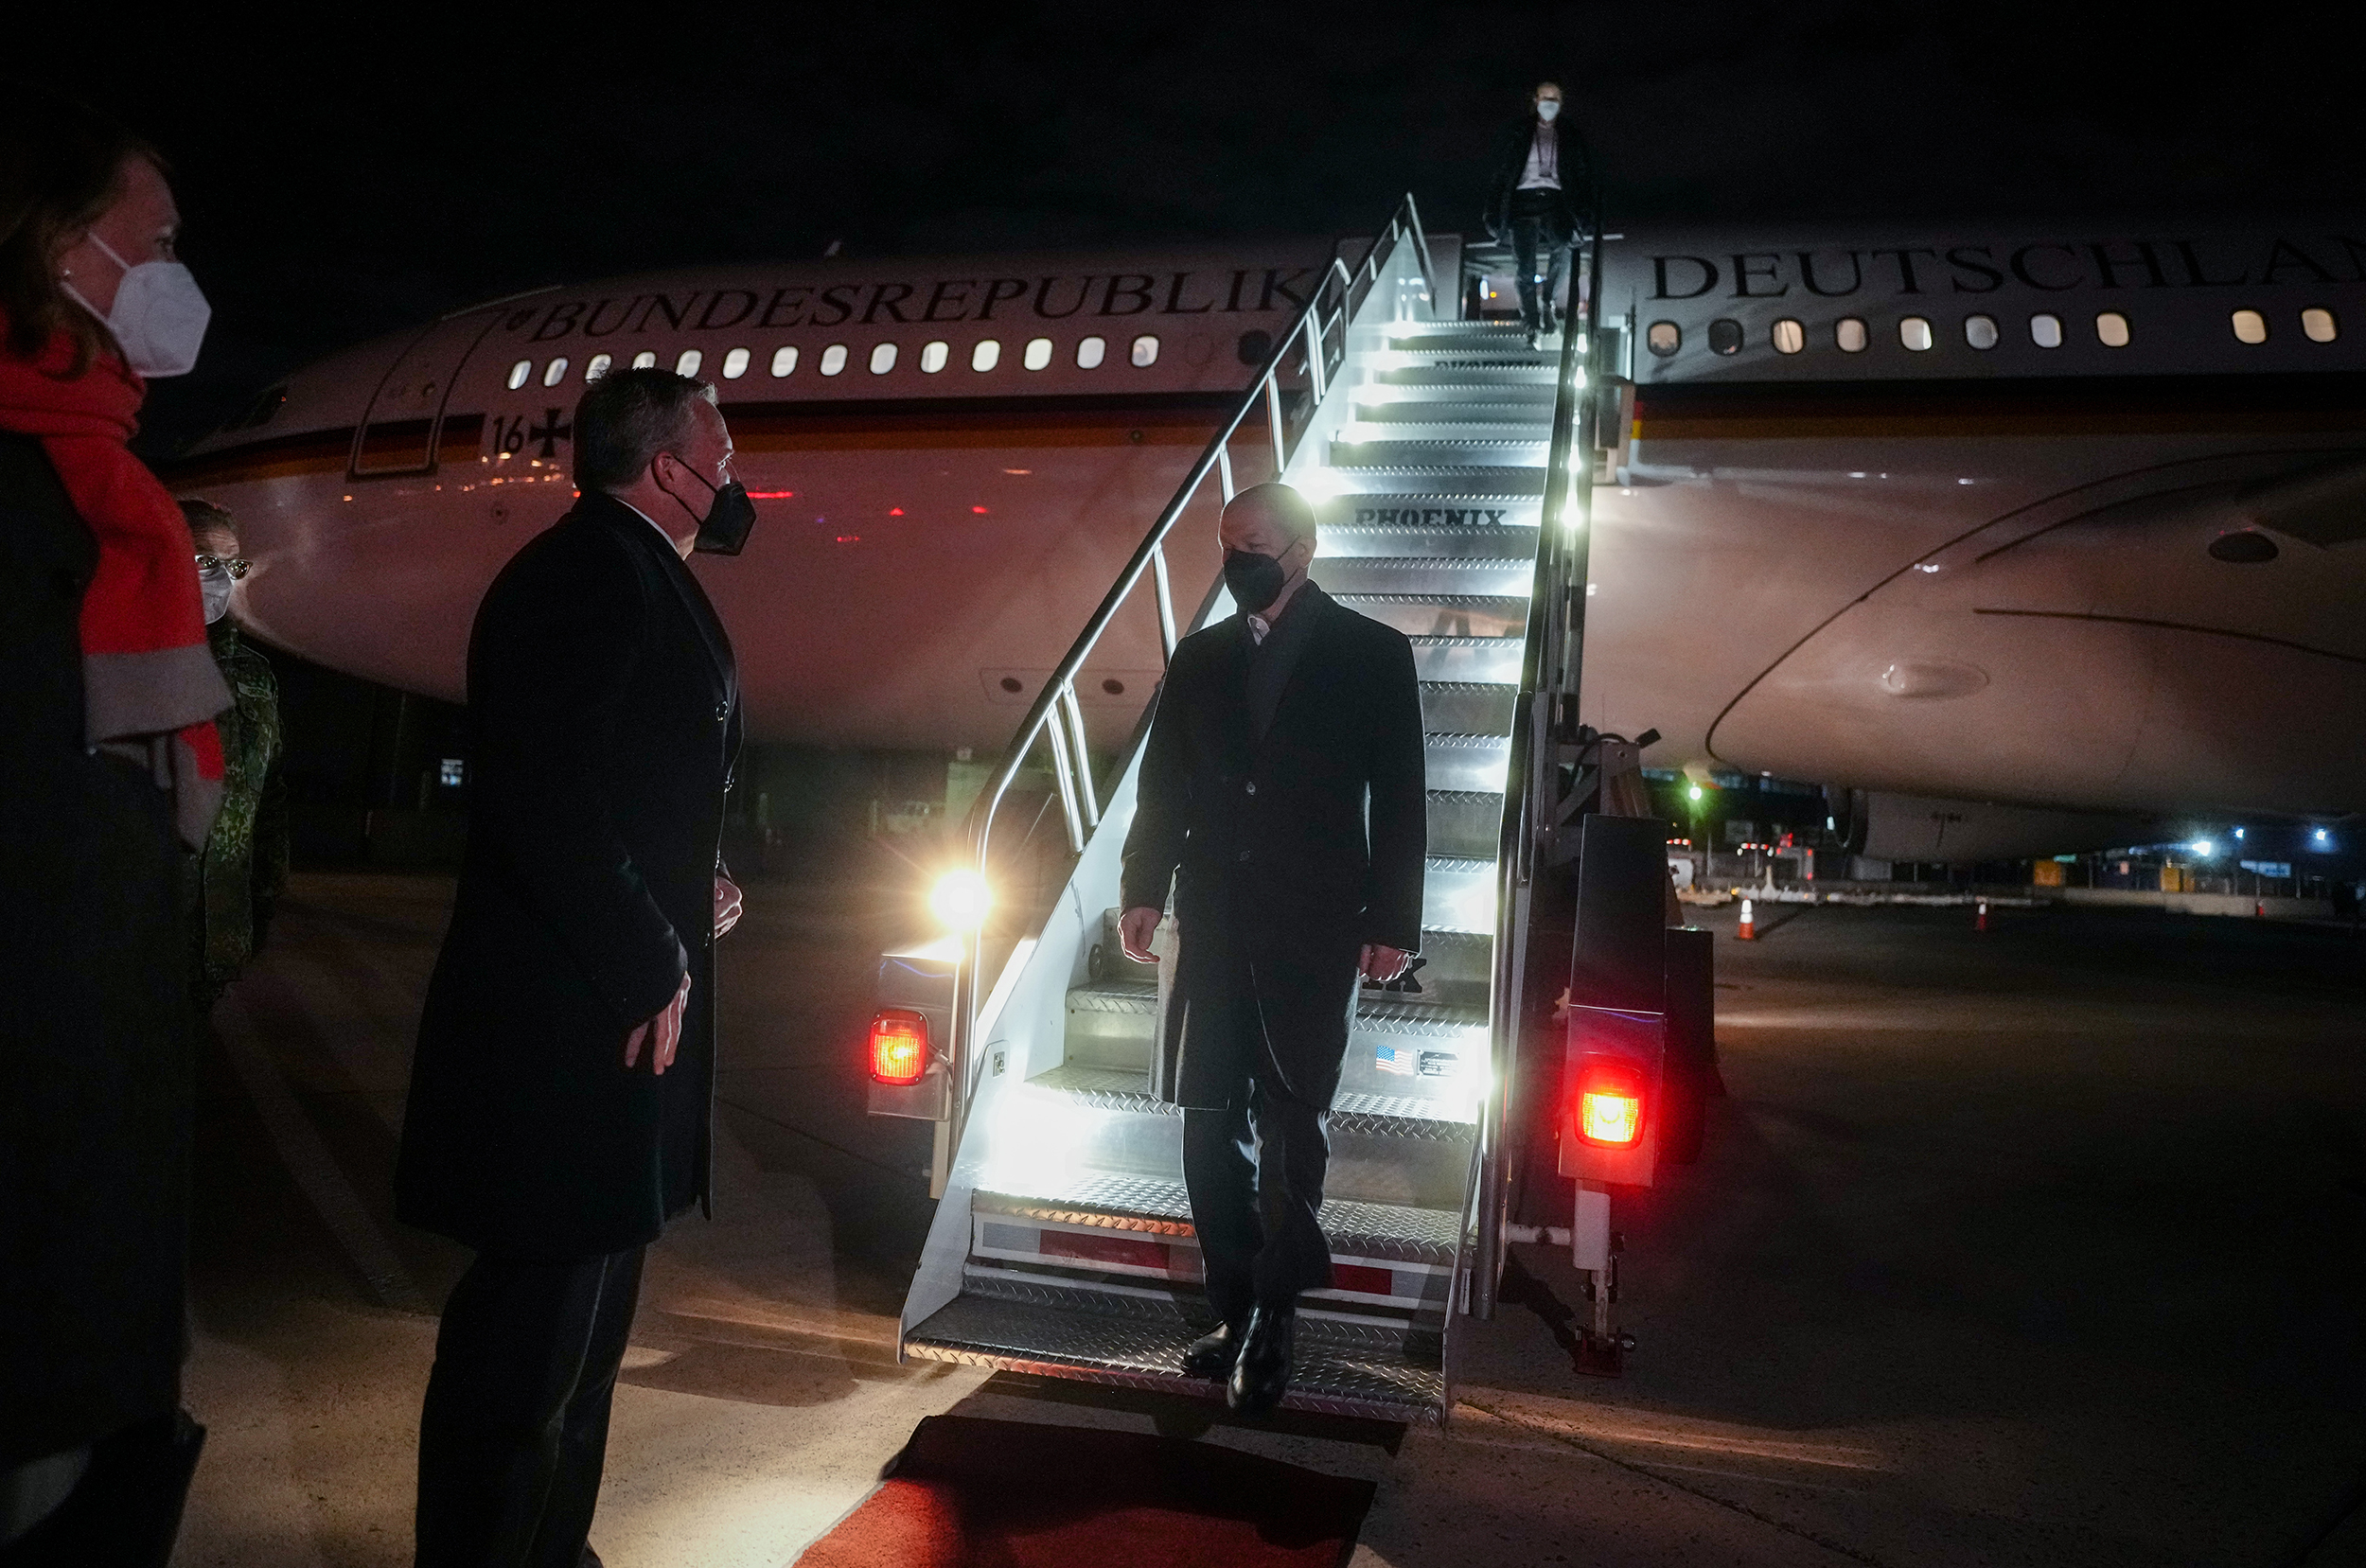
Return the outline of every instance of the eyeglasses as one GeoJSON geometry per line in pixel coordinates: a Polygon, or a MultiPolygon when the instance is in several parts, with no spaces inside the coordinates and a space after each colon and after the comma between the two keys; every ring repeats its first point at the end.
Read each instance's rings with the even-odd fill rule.
{"type": "Polygon", "coordinates": [[[252,569],[252,563],[245,559],[200,554],[195,556],[195,564],[201,574],[218,572],[225,573],[234,581],[241,580],[252,569]]]}

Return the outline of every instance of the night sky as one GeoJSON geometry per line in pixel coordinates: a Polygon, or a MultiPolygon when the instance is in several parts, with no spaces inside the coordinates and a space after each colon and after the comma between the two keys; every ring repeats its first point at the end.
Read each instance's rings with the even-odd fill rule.
{"type": "Polygon", "coordinates": [[[333,8],[309,8],[292,21],[139,26],[132,13],[25,54],[86,67],[79,91],[132,119],[168,153],[188,224],[185,251],[218,311],[203,365],[151,399],[150,450],[202,432],[273,376],[338,346],[515,290],[663,265],[816,255],[834,238],[856,255],[1367,232],[1410,188],[1433,229],[1475,229],[1484,150],[1540,75],[1559,78],[1601,163],[1611,227],[1651,219],[2200,218],[2353,210],[2365,164],[2347,27],[2272,9],[2105,8],[1912,5],[1124,5],[925,7],[847,4],[699,14],[694,8],[532,6],[376,10],[356,29],[333,8]]]}

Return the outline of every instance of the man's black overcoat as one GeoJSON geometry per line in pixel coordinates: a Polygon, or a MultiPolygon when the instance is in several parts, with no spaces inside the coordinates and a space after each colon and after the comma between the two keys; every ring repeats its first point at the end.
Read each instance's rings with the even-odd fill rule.
{"type": "MultiPolygon", "coordinates": [[[[1594,178],[1588,147],[1565,107],[1546,130],[1558,145],[1561,206],[1557,214],[1560,242],[1592,232],[1594,221],[1594,178]]],[[[1532,112],[1501,131],[1494,148],[1484,220],[1489,233],[1503,242],[1510,240],[1510,208],[1540,122],[1532,112]]]]}
{"type": "Polygon", "coordinates": [[[1157,698],[1122,864],[1122,907],[1164,907],[1171,884],[1181,945],[1167,1027],[1180,1033],[1176,1099],[1188,1106],[1239,1104],[1260,1044],[1234,1022],[1244,1016],[1236,990],[1245,977],[1285,1087],[1297,1099],[1327,1107],[1338,1084],[1355,997],[1359,949],[1367,942],[1418,951],[1427,842],[1423,729],[1412,649],[1404,635],[1345,608],[1310,582],[1298,591],[1271,636],[1283,638],[1293,617],[1309,617],[1268,727],[1260,738],[1247,694],[1252,643],[1245,619],[1236,614],[1179,643],[1157,698]]]}
{"type": "Polygon", "coordinates": [[[725,789],[740,738],[734,662],[727,637],[698,584],[652,524],[613,498],[587,494],[563,520],[524,547],[489,588],[476,616],[468,655],[470,834],[453,912],[423,1013],[396,1179],[398,1215],[482,1250],[521,1257],[577,1258],[652,1242],[665,1220],[707,1196],[715,1059],[713,905],[725,789]],[[622,1063],[627,1032],[670,1001],[686,968],[694,982],[675,1065],[653,1077],[647,1047],[632,1070],[622,1063]]]}

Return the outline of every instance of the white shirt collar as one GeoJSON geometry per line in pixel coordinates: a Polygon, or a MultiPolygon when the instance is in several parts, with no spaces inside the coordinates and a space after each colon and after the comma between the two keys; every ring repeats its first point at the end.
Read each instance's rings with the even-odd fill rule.
{"type": "Polygon", "coordinates": [[[668,549],[679,556],[680,551],[678,541],[660,525],[629,502],[610,493],[610,498],[627,506],[657,531],[664,540],[668,549]]]}

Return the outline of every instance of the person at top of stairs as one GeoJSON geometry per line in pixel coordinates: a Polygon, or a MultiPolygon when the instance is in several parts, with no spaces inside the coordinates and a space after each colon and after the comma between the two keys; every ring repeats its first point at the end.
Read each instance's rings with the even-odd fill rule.
{"type": "Polygon", "coordinates": [[[1138,811],[1123,851],[1121,940],[1129,956],[1146,960],[1172,885],[1179,946],[1160,1049],[1176,1052],[1175,1099],[1184,1106],[1183,1172],[1218,1329],[1191,1348],[1184,1365],[1194,1375],[1228,1377],[1227,1403],[1248,1415],[1270,1411],[1288,1388],[1298,1293],[1332,1284],[1330,1248],[1317,1222],[1330,1152],[1325,1119],[1340,1080],[1360,978],[1395,979],[1420,944],[1426,846],[1423,723],[1413,652],[1406,636],[1341,606],[1308,579],[1316,520],[1303,496],[1278,482],[1245,490],[1225,508],[1220,526],[1227,581],[1239,611],[1179,643],[1158,698],[1140,769],[1138,811]]]}
{"type": "Polygon", "coordinates": [[[1566,281],[1572,246],[1587,233],[1592,206],[1590,163],[1580,132],[1563,117],[1563,93],[1557,82],[1542,81],[1533,91],[1529,113],[1509,129],[1495,153],[1486,213],[1486,226],[1496,241],[1513,246],[1522,320],[1531,347],[1557,328],[1556,302],[1566,281]]]}

